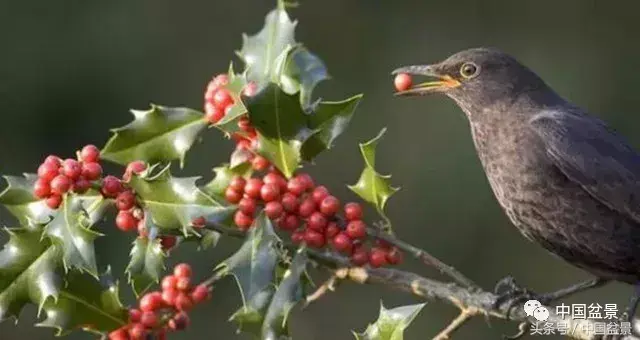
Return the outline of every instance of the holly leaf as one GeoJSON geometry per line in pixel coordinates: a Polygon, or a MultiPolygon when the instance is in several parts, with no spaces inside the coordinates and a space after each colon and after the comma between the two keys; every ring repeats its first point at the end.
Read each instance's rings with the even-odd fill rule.
{"type": "Polygon", "coordinates": [[[53,242],[61,246],[63,257],[63,262],[65,269],[76,268],[82,271],[86,271],[95,277],[97,274],[97,267],[95,254],[94,239],[103,235],[89,228],[92,224],[92,219],[83,206],[83,200],[76,196],[65,195],[62,205],[59,208],[59,212],[50,223],[46,225],[44,232],[53,242]]]}
{"type": "Polygon", "coordinates": [[[256,83],[260,89],[267,85],[269,81],[274,80],[274,75],[277,71],[276,62],[277,58],[286,50],[288,46],[295,44],[294,36],[297,20],[292,22],[282,4],[275,9],[268,13],[265,19],[264,27],[256,35],[250,36],[243,33],[243,45],[241,49],[237,54],[242,59],[245,64],[247,79],[256,83]]]}
{"type": "Polygon", "coordinates": [[[242,149],[236,149],[232,152],[230,160],[230,167],[232,168],[236,168],[241,167],[244,165],[248,165],[250,160],[254,157],[253,156],[252,152],[246,149],[240,148],[242,149]]]}
{"type": "Polygon", "coordinates": [[[228,218],[234,211],[235,207],[226,207],[212,198],[197,187],[195,183],[200,177],[179,178],[171,176],[168,165],[155,174],[148,172],[142,176],[132,176],[129,184],[136,192],[141,202],[149,213],[154,224],[161,229],[182,229],[185,235],[193,230],[191,223],[193,219],[202,216],[210,223],[218,223],[228,218]]]}
{"type": "Polygon", "coordinates": [[[357,340],[404,340],[404,331],[415,318],[425,305],[424,303],[422,304],[408,305],[395,308],[388,310],[381,303],[381,306],[378,320],[374,323],[369,325],[364,333],[354,333],[357,340]]]}
{"type": "Polygon", "coordinates": [[[278,247],[281,241],[275,233],[271,222],[262,212],[256,219],[244,243],[236,253],[219,265],[218,269],[229,275],[233,275],[238,285],[244,305],[231,316],[231,320],[237,323],[240,331],[247,331],[257,335],[260,334],[265,314],[275,290],[274,280],[279,257],[278,247]]]}
{"type": "Polygon", "coordinates": [[[9,235],[9,240],[0,252],[0,321],[12,317],[17,319],[22,308],[28,303],[35,303],[40,309],[47,300],[59,298],[62,281],[60,275],[59,269],[61,262],[61,253],[59,248],[47,239],[42,239],[42,230],[30,230],[22,228],[18,229],[6,229],[9,235]]]}
{"type": "Polygon", "coordinates": [[[288,178],[292,177],[293,173],[298,169],[301,158],[300,150],[302,143],[299,141],[294,139],[290,140],[285,140],[274,138],[268,138],[258,133],[257,153],[268,159],[275,166],[288,178]]]}
{"type": "Polygon", "coordinates": [[[205,229],[197,231],[200,234],[198,250],[203,251],[216,246],[220,239],[221,235],[220,233],[212,230],[205,229]]]}
{"type": "Polygon", "coordinates": [[[300,92],[300,103],[305,108],[310,108],[312,99],[312,92],[318,83],[322,81],[330,78],[326,66],[322,60],[299,43],[295,45],[290,45],[276,60],[276,66],[278,78],[277,82],[283,89],[286,93],[293,94],[300,92]]]}
{"type": "Polygon", "coordinates": [[[385,205],[389,197],[399,190],[399,188],[395,188],[390,185],[390,175],[381,175],[375,169],[375,152],[378,143],[386,131],[386,127],[373,139],[365,143],[360,143],[360,149],[365,162],[365,167],[357,183],[347,187],[363,199],[373,205],[381,216],[388,222],[390,222],[384,212],[385,205]]]}
{"type": "Polygon", "coordinates": [[[320,153],[331,148],[334,140],[346,130],[357,107],[362,98],[362,95],[357,95],[343,101],[337,102],[320,102],[315,111],[309,118],[309,128],[314,130],[313,134],[302,143],[301,153],[303,160],[310,161],[320,153]]]}
{"type": "Polygon", "coordinates": [[[272,299],[264,319],[262,334],[263,339],[278,339],[283,336],[288,336],[288,331],[287,322],[290,311],[303,297],[303,280],[308,260],[305,250],[301,248],[295,255],[289,268],[284,274],[284,278],[278,287],[272,299]]]}
{"type": "Polygon", "coordinates": [[[9,185],[0,193],[0,204],[3,204],[8,211],[16,217],[21,225],[28,225],[32,223],[45,223],[49,221],[51,216],[55,215],[56,211],[47,207],[44,201],[37,198],[33,195],[33,189],[37,176],[33,174],[24,174],[24,177],[14,176],[3,176],[9,185]]]}
{"type": "Polygon", "coordinates": [[[113,134],[101,152],[102,158],[124,165],[136,160],[143,160],[149,163],[168,162],[178,159],[183,164],[185,155],[194,142],[197,136],[207,125],[202,113],[188,108],[173,108],[162,106],[152,105],[150,109],[145,111],[131,110],[135,119],[130,123],[120,128],[112,129],[113,134]]]}
{"type": "Polygon", "coordinates": [[[201,188],[205,193],[216,198],[220,202],[224,202],[224,194],[232,179],[236,176],[249,177],[252,171],[251,167],[248,163],[243,166],[232,167],[231,164],[222,164],[222,165],[213,169],[215,175],[213,179],[201,188]]]}
{"type": "Polygon", "coordinates": [[[110,279],[110,273],[105,274],[100,282],[92,276],[75,271],[71,271],[66,277],[67,284],[59,293],[57,300],[50,299],[42,306],[47,318],[36,326],[52,327],[57,329],[57,336],[65,335],[76,329],[80,329],[102,334],[128,324],[128,313],[120,301],[117,284],[110,279]]]}
{"type": "Polygon", "coordinates": [[[241,96],[242,92],[248,82],[243,74],[235,74],[232,63],[227,74],[229,81],[229,83],[223,87],[228,90],[234,101],[232,106],[222,119],[213,126],[223,131],[228,138],[235,134],[246,135],[246,132],[242,131],[238,126],[238,120],[248,112],[241,96]]]}
{"type": "MultiPolygon", "coordinates": [[[[143,292],[151,285],[158,282],[161,274],[165,268],[164,263],[165,256],[159,238],[151,239],[147,237],[139,237],[134,241],[130,255],[131,259],[126,269],[128,280],[131,285],[136,296],[140,295],[143,292]]],[[[150,220],[148,217],[146,220],[148,225],[150,220]]]]}

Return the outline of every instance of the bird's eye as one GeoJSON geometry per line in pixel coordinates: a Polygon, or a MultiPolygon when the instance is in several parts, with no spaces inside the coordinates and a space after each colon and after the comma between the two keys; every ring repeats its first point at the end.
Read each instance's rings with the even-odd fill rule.
{"type": "Polygon", "coordinates": [[[463,64],[460,69],[460,74],[465,78],[472,78],[476,76],[479,72],[479,67],[473,63],[469,62],[464,64],[463,64]]]}

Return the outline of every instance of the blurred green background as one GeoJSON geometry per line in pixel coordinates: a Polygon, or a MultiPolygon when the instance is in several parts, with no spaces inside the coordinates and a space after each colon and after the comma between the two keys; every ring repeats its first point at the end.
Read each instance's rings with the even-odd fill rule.
{"type": "MultiPolygon", "coordinates": [[[[453,102],[441,96],[411,100],[394,98],[390,71],[397,66],[437,61],[458,50],[476,46],[496,46],[511,53],[532,68],[564,96],[604,118],[639,147],[638,84],[640,48],[636,41],[640,26],[638,1],[548,0],[511,1],[443,1],[307,0],[290,13],[300,21],[296,37],[325,60],[334,79],[319,86],[319,94],[326,99],[340,99],[362,91],[366,96],[349,129],[331,152],[322,155],[308,170],[346,201],[355,198],[344,186],[356,180],[363,166],[356,143],[374,136],[384,126],[390,128],[377,154],[380,171],[393,174],[393,182],[403,189],[388,202],[388,212],[400,237],[428,250],[459,269],[488,289],[509,273],[522,284],[542,293],[589,277],[522,238],[503,215],[493,197],[473,149],[466,119],[453,102]]],[[[102,146],[109,136],[108,129],[130,121],[129,108],[145,109],[150,103],[201,108],[203,88],[213,74],[223,72],[241,44],[241,32],[255,33],[263,24],[263,17],[276,1],[237,0],[223,1],[114,0],[6,1],[0,3],[0,174],[35,172],[37,164],[49,153],[67,156],[87,142],[102,146]]],[[[351,339],[350,329],[363,330],[377,315],[380,299],[389,307],[418,301],[413,297],[381,287],[344,284],[339,291],[292,315],[292,331],[295,339],[351,339]]],[[[212,302],[194,311],[190,330],[172,335],[171,339],[234,339],[235,327],[225,321],[241,303],[233,280],[219,283],[212,302]]],[[[215,132],[210,130],[187,157],[187,166],[180,174],[211,176],[211,167],[225,160],[232,146],[215,132]]],[[[407,333],[407,339],[429,339],[458,312],[437,301],[428,304],[407,333]]],[[[202,278],[238,246],[238,241],[225,239],[217,249],[200,253],[184,247],[175,252],[169,264],[188,259],[202,278]]],[[[112,237],[99,239],[97,246],[103,265],[110,262],[117,271],[125,266],[132,238],[107,224],[101,230],[112,237]]],[[[36,310],[33,306],[25,309],[17,326],[10,321],[0,324],[0,340],[54,338],[51,329],[33,328],[36,310]]],[[[476,318],[455,335],[459,339],[498,339],[501,334],[516,332],[516,324],[476,318]]],[[[568,302],[626,304],[631,293],[630,287],[617,284],[578,296],[568,302]]],[[[438,278],[436,273],[408,260],[405,268],[438,278]]],[[[122,277],[123,294],[129,303],[132,297],[122,277]]],[[[3,225],[12,225],[13,221],[5,212],[0,218],[3,225]]],[[[70,339],[88,339],[89,335],[76,333],[70,339]]]]}

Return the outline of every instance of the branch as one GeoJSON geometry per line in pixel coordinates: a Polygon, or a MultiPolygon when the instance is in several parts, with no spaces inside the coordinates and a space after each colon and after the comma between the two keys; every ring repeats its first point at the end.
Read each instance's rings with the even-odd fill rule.
{"type": "MultiPolygon", "coordinates": [[[[528,317],[524,311],[524,304],[515,304],[510,307],[506,304],[495,307],[499,295],[476,288],[464,287],[457,283],[443,282],[426,278],[414,273],[395,269],[362,267],[352,267],[348,258],[326,250],[322,251],[308,248],[309,257],[318,263],[338,279],[347,279],[360,284],[378,284],[409,293],[420,298],[433,299],[442,301],[458,308],[462,313],[433,339],[442,340],[446,339],[472,317],[480,315],[502,319],[506,319],[523,323],[536,324],[537,320],[532,317],[528,317]]],[[[537,323],[541,326],[548,323],[565,325],[567,330],[566,336],[581,340],[596,340],[603,338],[599,335],[594,335],[594,330],[598,322],[592,319],[580,319],[564,318],[556,313],[553,306],[545,306],[549,311],[550,315],[547,321],[543,323],[537,323]]],[[[233,229],[217,225],[206,225],[207,228],[235,237],[244,237],[245,233],[237,229],[233,229]]],[[[336,282],[331,278],[327,283],[325,288],[316,293],[322,296],[336,282]]],[[[626,335],[616,338],[620,340],[640,340],[640,336],[626,335]]],[[[403,244],[406,249],[417,249],[416,253],[427,253],[403,242],[398,242],[393,245],[403,244]]],[[[297,249],[295,245],[285,244],[286,248],[297,249]]]]}

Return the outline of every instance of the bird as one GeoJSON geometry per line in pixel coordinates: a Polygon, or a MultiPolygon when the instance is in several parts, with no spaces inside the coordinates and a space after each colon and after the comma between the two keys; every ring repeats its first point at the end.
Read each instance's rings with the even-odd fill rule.
{"type": "MultiPolygon", "coordinates": [[[[475,149],[494,195],[505,214],[523,236],[573,265],[590,273],[593,278],[554,292],[536,295],[542,301],[552,301],[615,281],[623,282],[640,287],[640,155],[627,140],[602,120],[562,97],[534,72],[512,56],[496,48],[479,47],[460,51],[437,63],[400,67],[391,73],[428,77],[433,79],[395,93],[402,98],[438,93],[451,98],[464,113],[468,120],[475,149]]],[[[520,293],[532,295],[526,289],[518,288],[509,276],[500,282],[513,287],[505,296],[510,299],[520,293]]],[[[640,300],[637,288],[625,317],[632,318],[640,300]]]]}

